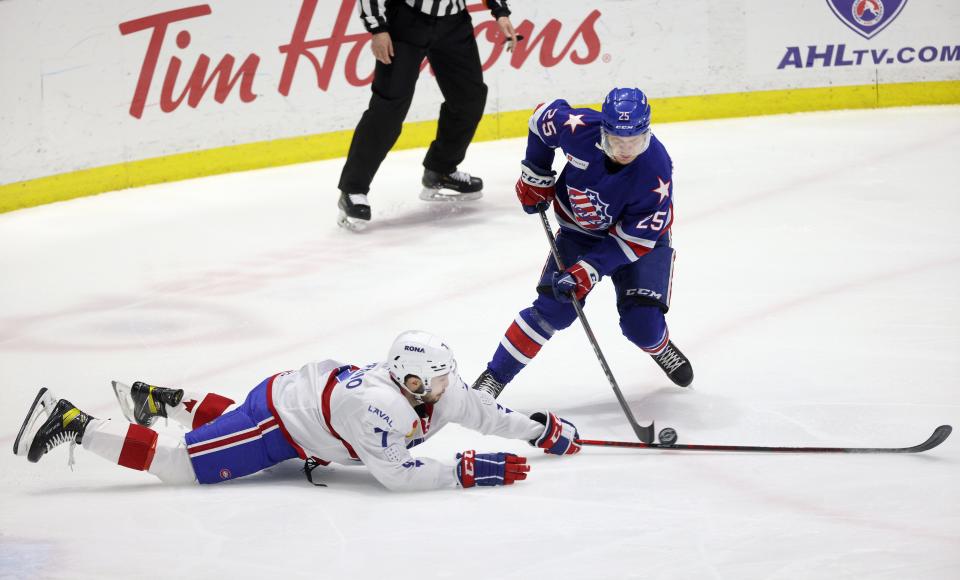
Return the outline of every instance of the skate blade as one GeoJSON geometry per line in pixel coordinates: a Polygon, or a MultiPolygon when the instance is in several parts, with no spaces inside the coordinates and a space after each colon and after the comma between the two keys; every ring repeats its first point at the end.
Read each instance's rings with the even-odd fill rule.
{"type": "Polygon", "coordinates": [[[134,410],[134,405],[131,392],[133,388],[129,385],[118,381],[111,381],[112,386],[124,417],[131,423],[137,423],[134,410]]]}
{"type": "Polygon", "coordinates": [[[20,456],[27,456],[30,445],[39,427],[45,422],[49,415],[51,410],[55,407],[58,401],[49,391],[46,387],[40,389],[22,425],[14,443],[13,450],[15,455],[20,456]]]}
{"type": "Polygon", "coordinates": [[[447,194],[444,190],[424,187],[420,193],[419,198],[424,201],[456,202],[463,201],[474,201],[482,198],[484,192],[480,191],[464,193],[452,191],[447,194]]]}
{"type": "Polygon", "coordinates": [[[338,226],[356,232],[364,231],[369,224],[369,220],[363,220],[347,216],[346,213],[340,210],[337,221],[338,226]]]}

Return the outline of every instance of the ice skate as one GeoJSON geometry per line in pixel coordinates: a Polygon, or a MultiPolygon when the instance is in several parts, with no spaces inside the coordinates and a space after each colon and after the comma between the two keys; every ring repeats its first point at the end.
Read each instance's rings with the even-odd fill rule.
{"type": "Polygon", "coordinates": [[[371,218],[371,211],[366,194],[350,194],[342,192],[338,202],[339,213],[337,222],[339,226],[354,231],[361,231],[367,227],[371,218]]]}
{"type": "Polygon", "coordinates": [[[669,341],[665,349],[658,355],[650,355],[654,360],[673,382],[679,386],[686,387],[692,383],[693,377],[692,367],[689,361],[675,345],[672,341],[669,341]]]}
{"type": "Polygon", "coordinates": [[[506,385],[501,383],[493,377],[489,370],[485,370],[476,380],[472,386],[472,389],[488,393],[496,399],[502,392],[505,389],[506,385]]]}
{"type": "Polygon", "coordinates": [[[57,400],[46,388],[42,388],[37,395],[22,425],[14,444],[14,454],[21,456],[26,455],[30,462],[38,462],[42,456],[58,445],[68,442],[71,444],[71,464],[73,445],[81,443],[82,436],[87,426],[93,417],[81,411],[68,401],[64,399],[57,400]]]}
{"type": "Polygon", "coordinates": [[[114,391],[123,413],[127,420],[148,427],[152,426],[156,421],[158,417],[167,417],[167,406],[177,406],[183,398],[184,391],[180,389],[163,388],[154,386],[138,381],[131,386],[125,384],[118,381],[112,381],[114,391]]]}
{"type": "Polygon", "coordinates": [[[419,198],[425,201],[472,201],[482,198],[483,180],[472,176],[466,172],[456,171],[445,175],[438,172],[426,169],[422,178],[423,189],[419,198]]]}

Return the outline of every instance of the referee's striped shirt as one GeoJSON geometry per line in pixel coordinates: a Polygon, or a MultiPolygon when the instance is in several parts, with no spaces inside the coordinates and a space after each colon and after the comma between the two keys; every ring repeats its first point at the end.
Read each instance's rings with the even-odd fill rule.
{"type": "MultiPolygon", "coordinates": [[[[385,6],[388,0],[359,0],[360,14],[365,27],[370,33],[375,33],[388,31],[385,6]]],[[[466,0],[391,0],[395,1],[403,1],[412,8],[432,16],[445,16],[455,14],[466,9],[466,0]]],[[[495,18],[511,15],[507,4],[507,0],[483,0],[495,18]]]]}

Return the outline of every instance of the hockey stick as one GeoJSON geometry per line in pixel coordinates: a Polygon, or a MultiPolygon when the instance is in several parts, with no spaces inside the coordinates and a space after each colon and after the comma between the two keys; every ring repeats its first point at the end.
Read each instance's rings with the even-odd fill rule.
{"type": "MultiPolygon", "coordinates": [[[[646,426],[640,425],[634,417],[600,348],[593,332],[585,316],[578,300],[574,298],[571,302],[584,329],[590,343],[616,396],[621,407],[636,435],[643,445],[651,445],[654,439],[654,421],[646,426]]],[[[545,207],[538,205],[537,207],[545,233],[549,242],[552,254],[558,268],[561,272],[566,269],[561,258],[548,218],[545,212],[545,207]]]]}
{"type": "Polygon", "coordinates": [[[678,444],[669,445],[665,444],[594,440],[576,440],[579,444],[587,446],[600,446],[642,449],[689,451],[751,452],[802,453],[918,453],[930,450],[938,446],[948,438],[953,428],[949,425],[943,425],[936,428],[928,439],[922,443],[911,447],[897,448],[888,447],[874,448],[842,447],[796,447],[762,446],[720,445],[678,444]]]}

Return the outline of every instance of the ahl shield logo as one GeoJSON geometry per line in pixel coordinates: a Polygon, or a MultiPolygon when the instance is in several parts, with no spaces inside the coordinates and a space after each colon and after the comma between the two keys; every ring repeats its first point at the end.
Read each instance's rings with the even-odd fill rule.
{"type": "Polygon", "coordinates": [[[828,5],[840,20],[855,32],[867,39],[871,38],[887,27],[900,14],[908,0],[827,0],[828,5]]]}
{"type": "Polygon", "coordinates": [[[607,230],[613,221],[607,211],[608,204],[600,200],[599,193],[588,188],[582,191],[568,186],[569,201],[578,225],[588,230],[607,230]]]}

